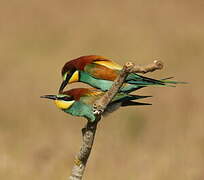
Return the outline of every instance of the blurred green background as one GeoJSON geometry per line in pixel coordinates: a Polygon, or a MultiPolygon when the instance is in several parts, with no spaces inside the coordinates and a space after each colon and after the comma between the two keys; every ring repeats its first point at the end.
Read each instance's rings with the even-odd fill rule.
{"type": "Polygon", "coordinates": [[[202,82],[204,75],[203,65],[204,53],[204,2],[200,0],[182,1],[173,0],[169,1],[157,0],[150,1],[134,0],[73,1],[67,0],[55,1],[23,0],[17,1],[12,0],[8,1],[1,1],[0,12],[0,79],[1,87],[0,100],[0,180],[46,180],[66,180],[71,171],[75,154],[79,149],[81,142],[81,129],[86,121],[81,118],[72,117],[58,110],[52,102],[39,98],[40,95],[56,93],[61,81],[60,70],[66,61],[84,55],[96,54],[110,58],[121,64],[130,61],[140,64],[150,63],[156,59],[163,60],[166,69],[146,75],[155,78],[174,76],[176,80],[191,82],[187,85],[181,85],[175,88],[148,88],[139,90],[138,94],[155,96],[145,101],[153,104],[153,106],[122,108],[108,117],[103,119],[99,125],[93,150],[89,160],[84,179],[109,180],[115,179],[120,180],[204,180],[204,136],[203,109],[204,105],[203,94],[204,86],[202,82]]]}

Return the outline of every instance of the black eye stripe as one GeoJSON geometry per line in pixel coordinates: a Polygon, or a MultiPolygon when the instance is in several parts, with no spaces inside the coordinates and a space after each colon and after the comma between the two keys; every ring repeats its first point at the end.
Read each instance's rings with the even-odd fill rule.
{"type": "Polygon", "coordinates": [[[75,99],[73,97],[65,96],[63,97],[58,97],[58,100],[71,101],[75,99]]]}

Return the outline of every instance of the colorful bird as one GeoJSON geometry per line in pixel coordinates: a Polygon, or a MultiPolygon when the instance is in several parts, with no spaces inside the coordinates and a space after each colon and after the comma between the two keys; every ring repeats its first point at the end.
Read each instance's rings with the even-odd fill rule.
{"type": "MultiPolygon", "coordinates": [[[[74,116],[78,116],[87,118],[89,121],[94,122],[96,119],[95,115],[94,115],[92,107],[95,101],[104,95],[104,92],[94,88],[76,88],[61,93],[57,95],[49,95],[41,96],[41,98],[46,98],[54,100],[57,107],[65,112],[70,114],[74,116]]],[[[103,115],[107,114],[105,113],[110,113],[122,106],[143,105],[152,105],[147,103],[134,102],[133,100],[150,97],[152,96],[141,96],[133,95],[122,93],[117,93],[116,95],[111,102],[107,107],[103,115]]]]}
{"type": "MultiPolygon", "coordinates": [[[[62,82],[60,87],[59,92],[62,92],[65,87],[68,83],[79,82],[83,82],[88,84],[103,91],[105,91],[109,90],[113,83],[113,82],[116,78],[122,69],[122,66],[121,66],[114,62],[108,59],[101,56],[93,55],[89,55],[91,56],[83,56],[73,60],[67,62],[63,67],[61,73],[63,78],[63,82],[62,82]]],[[[126,93],[131,92],[142,87],[149,86],[149,85],[170,86],[167,84],[176,84],[180,82],[172,81],[167,81],[168,78],[160,80],[158,80],[142,76],[137,74],[131,73],[127,76],[125,83],[120,90],[120,92],[124,92],[126,93]]]]}

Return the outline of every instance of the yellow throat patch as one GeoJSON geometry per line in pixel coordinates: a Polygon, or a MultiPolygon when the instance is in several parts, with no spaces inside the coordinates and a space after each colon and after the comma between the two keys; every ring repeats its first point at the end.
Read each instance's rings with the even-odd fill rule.
{"type": "Polygon", "coordinates": [[[78,82],[79,80],[79,71],[75,71],[69,80],[68,84],[69,83],[78,82]]]}
{"type": "Polygon", "coordinates": [[[72,100],[74,101],[67,101],[59,100],[55,100],[55,102],[56,106],[60,109],[67,109],[76,101],[72,100]]]}

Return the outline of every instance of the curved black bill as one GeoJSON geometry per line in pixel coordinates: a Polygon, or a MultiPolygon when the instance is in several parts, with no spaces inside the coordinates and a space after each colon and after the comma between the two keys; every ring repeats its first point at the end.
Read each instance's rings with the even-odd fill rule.
{"type": "Polygon", "coordinates": [[[57,99],[57,96],[55,95],[43,95],[45,96],[40,96],[40,98],[45,98],[55,100],[57,99]]]}
{"type": "Polygon", "coordinates": [[[68,79],[66,78],[62,83],[59,89],[59,92],[63,92],[64,89],[68,83],[68,79]]]}

